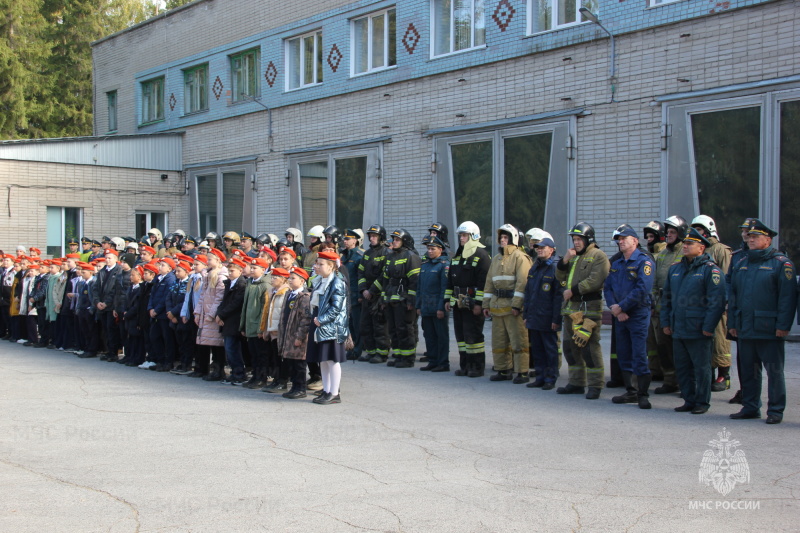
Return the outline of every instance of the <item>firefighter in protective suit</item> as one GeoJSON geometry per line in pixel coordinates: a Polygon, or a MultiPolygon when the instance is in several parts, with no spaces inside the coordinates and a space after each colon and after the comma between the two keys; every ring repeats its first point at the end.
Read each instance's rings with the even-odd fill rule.
{"type": "Polygon", "coordinates": [[[382,276],[375,281],[369,291],[376,298],[380,293],[388,324],[393,354],[396,360],[394,366],[398,368],[409,368],[415,366],[416,338],[414,330],[416,319],[416,294],[421,263],[421,257],[414,252],[414,240],[404,228],[392,232],[391,254],[386,257],[386,264],[382,276]]]}
{"type": "Polygon", "coordinates": [[[604,379],[604,365],[600,340],[600,325],[602,321],[602,293],[605,281],[609,274],[610,264],[607,256],[596,244],[594,228],[589,223],[579,222],[569,231],[574,247],[568,250],[557,266],[557,275],[564,288],[562,308],[561,312],[564,317],[563,332],[563,352],[569,366],[569,381],[567,385],[556,390],[560,394],[584,394],[587,385],[586,399],[599,399],[604,379]]]}
{"type": "Polygon", "coordinates": [[[474,222],[466,221],[457,228],[459,244],[450,266],[448,278],[448,285],[445,295],[445,309],[453,312],[454,330],[459,352],[459,367],[454,374],[458,376],[479,377],[484,375],[485,363],[485,349],[483,329],[485,320],[482,310],[482,305],[484,298],[484,288],[491,261],[484,245],[480,243],[480,229],[474,222]]]}
{"type": "Polygon", "coordinates": [[[388,359],[389,347],[389,334],[385,314],[379,298],[373,297],[369,290],[378,278],[382,276],[385,266],[385,260],[390,251],[386,245],[386,231],[381,225],[372,225],[367,229],[368,248],[365,252],[358,267],[359,273],[358,288],[359,300],[362,305],[360,328],[364,351],[358,361],[368,361],[373,364],[385,363],[388,359]]]}
{"type": "Polygon", "coordinates": [[[527,275],[532,265],[531,259],[519,246],[519,230],[510,224],[505,224],[497,230],[497,241],[500,247],[499,253],[493,257],[487,276],[482,304],[485,318],[492,317],[492,334],[494,367],[497,373],[491,376],[489,380],[496,381],[512,380],[516,384],[528,383],[529,351],[527,332],[521,312],[523,305],[527,275]],[[509,345],[513,356],[509,355],[509,345]]]}
{"type": "MultiPolygon", "coordinates": [[[[712,392],[719,392],[730,389],[731,343],[727,336],[727,313],[724,313],[714,333],[712,356],[712,392]],[[718,376],[714,380],[713,373],[713,368],[718,368],[718,376]]],[[[729,271],[731,262],[732,252],[730,247],[720,242],[715,222],[711,217],[702,214],[692,219],[691,226],[697,229],[712,244],[706,251],[715,263],[725,272],[729,271]]]]}

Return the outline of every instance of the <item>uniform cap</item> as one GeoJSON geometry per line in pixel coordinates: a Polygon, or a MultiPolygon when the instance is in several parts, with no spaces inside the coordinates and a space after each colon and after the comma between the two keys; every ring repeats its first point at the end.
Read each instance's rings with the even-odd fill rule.
{"type": "MultiPolygon", "coordinates": [[[[105,255],[113,255],[118,257],[120,253],[115,250],[110,248],[104,252],[105,255]]],[[[78,255],[76,254],[69,254],[72,255],[78,255]]]]}
{"type": "Polygon", "coordinates": [[[41,254],[41,250],[37,248],[33,247],[30,248],[30,253],[34,253],[35,252],[37,254],[41,254]]]}
{"type": "Polygon", "coordinates": [[[638,240],[638,236],[636,232],[633,228],[629,227],[622,229],[614,235],[614,240],[618,240],[621,237],[631,236],[637,238],[638,240]]]}
{"type": "Polygon", "coordinates": [[[80,254],[68,254],[67,253],[66,258],[71,259],[80,259],[80,254]]]}
{"type": "Polygon", "coordinates": [[[706,237],[695,228],[691,227],[688,231],[686,237],[684,238],[684,242],[698,242],[702,244],[707,248],[711,246],[711,244],[706,237]]]}
{"type": "Polygon", "coordinates": [[[143,266],[143,270],[147,270],[154,273],[154,274],[158,274],[159,272],[158,267],[153,264],[149,263],[143,266]]]}
{"type": "Polygon", "coordinates": [[[192,257],[185,254],[179,252],[179,253],[174,254],[176,259],[180,261],[192,263],[190,262],[194,261],[192,257]]]}
{"type": "Polygon", "coordinates": [[[758,219],[753,218],[748,229],[748,234],[758,234],[773,237],[778,233],[771,229],[758,219]]]}
{"type": "Polygon", "coordinates": [[[534,245],[534,247],[543,247],[548,246],[554,248],[556,247],[554,241],[550,238],[544,238],[534,245]]]}
{"type": "Polygon", "coordinates": [[[260,251],[267,254],[271,259],[273,262],[277,260],[277,256],[275,252],[273,250],[266,246],[264,246],[260,251]]]}
{"type": "Polygon", "coordinates": [[[193,269],[190,263],[186,261],[180,261],[176,266],[179,268],[183,269],[184,271],[189,272],[193,269]]]}

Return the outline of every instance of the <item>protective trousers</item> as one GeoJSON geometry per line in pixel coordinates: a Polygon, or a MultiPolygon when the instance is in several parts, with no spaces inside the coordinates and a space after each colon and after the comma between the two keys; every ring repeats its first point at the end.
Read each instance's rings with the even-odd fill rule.
{"type": "Polygon", "coordinates": [[[484,314],[475,315],[471,309],[463,309],[453,306],[453,316],[454,330],[459,352],[459,366],[462,371],[483,374],[485,367],[485,342],[483,330],[485,322],[484,314]]]}
{"type": "Polygon", "coordinates": [[[722,316],[714,332],[714,340],[712,352],[712,368],[727,367],[728,369],[731,365],[731,342],[727,338],[727,312],[722,316]]]}
{"type": "Polygon", "coordinates": [[[749,413],[759,412],[762,405],[761,399],[762,383],[762,364],[767,373],[768,389],[768,404],[767,415],[774,415],[782,418],[786,402],[786,391],[784,374],[785,352],[785,343],[784,339],[766,340],[758,340],[740,339],[738,343],[739,349],[738,357],[741,361],[741,370],[740,379],[742,390],[742,411],[749,413]]]}
{"type": "Polygon", "coordinates": [[[513,373],[527,373],[529,369],[529,350],[527,336],[527,330],[524,325],[524,321],[521,315],[517,316],[511,314],[500,316],[492,315],[492,346],[494,367],[497,372],[505,372],[513,369],[513,373]]]}
{"type": "Polygon", "coordinates": [[[647,333],[650,322],[650,314],[648,310],[633,313],[626,321],[618,321],[616,332],[616,343],[618,359],[622,372],[630,372],[637,376],[650,375],[647,359],[646,343],[647,333]]]}
{"type": "Polygon", "coordinates": [[[363,300],[362,305],[360,332],[364,351],[371,355],[380,355],[384,357],[388,356],[389,348],[389,338],[387,322],[385,313],[380,308],[381,304],[378,298],[374,297],[370,300],[363,300]]]}
{"type": "Polygon", "coordinates": [[[593,329],[587,345],[582,348],[576,345],[572,339],[574,332],[573,320],[568,315],[563,316],[563,352],[569,366],[568,368],[569,384],[578,387],[604,388],[604,364],[600,342],[601,338],[599,320],[598,326],[593,329]]]}
{"type": "Polygon", "coordinates": [[[683,399],[688,404],[695,407],[709,407],[711,395],[711,355],[712,337],[700,339],[673,339],[674,351],[675,370],[683,399]]]}
{"type": "Polygon", "coordinates": [[[386,304],[385,311],[390,333],[392,351],[394,357],[414,357],[416,352],[416,342],[415,327],[417,315],[414,309],[409,310],[405,302],[393,303],[386,304]]]}
{"type": "Polygon", "coordinates": [[[676,375],[676,366],[674,360],[673,350],[674,344],[672,338],[664,334],[660,322],[660,317],[654,313],[651,319],[648,335],[648,345],[647,343],[649,366],[651,372],[658,371],[663,374],[664,385],[677,386],[678,382],[676,375]],[[655,344],[651,346],[651,338],[655,344]],[[656,353],[651,357],[652,352],[656,353]]]}

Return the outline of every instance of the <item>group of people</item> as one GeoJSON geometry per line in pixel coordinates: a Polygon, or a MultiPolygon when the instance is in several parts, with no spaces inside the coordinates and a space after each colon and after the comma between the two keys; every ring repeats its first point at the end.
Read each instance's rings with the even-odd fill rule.
{"type": "Polygon", "coordinates": [[[445,224],[432,223],[422,241],[425,252],[421,257],[409,232],[401,228],[388,235],[381,225],[341,231],[335,226],[311,228],[307,248],[300,230],[288,227],[283,239],[271,234],[208,233],[203,240],[179,231],[163,237],[155,227],[138,242],[133,237],[71,240],[66,257],[44,260],[37,248],[1,255],[0,334],[29,346],[64,350],[130,366],[230,383],[298,399],[315,389],[316,404],[340,403],[341,362],[348,359],[403,368],[415,366],[420,317],[426,349],[422,371],[450,372],[450,313],[459,354],[455,375],[476,378],[485,374],[484,324],[492,321],[493,381],[508,381],[546,390],[555,389],[563,353],[568,365],[568,382],[555,392],[598,399],[604,386],[626,388],[611,400],[650,409],[649,388],[653,380],[664,380],[655,394],[680,393],[684,403],[674,410],[702,414],[709,410],[711,392],[730,388],[731,340],[737,341],[741,389],[731,401],[743,405],[731,418],[760,418],[761,368],[766,368],[769,381],[768,424],[780,423],[785,406],[784,343],[795,314],[798,288],[791,260],[771,246],[775,233],[756,218],[742,223],[742,245],[735,251],[721,243],[713,220],[703,214],[689,222],[678,215],[646,224],[642,244],[635,229],[625,223],[614,231],[615,250],[611,258],[599,248],[592,225],[581,221],[568,232],[573,246],[560,257],[553,236],[537,227],[523,234],[509,223],[497,228],[497,249],[493,258],[481,242],[480,228],[470,220],[457,227],[458,246],[452,253],[445,224]],[[607,382],[599,336],[605,308],[612,321],[611,380],[607,382]]]}

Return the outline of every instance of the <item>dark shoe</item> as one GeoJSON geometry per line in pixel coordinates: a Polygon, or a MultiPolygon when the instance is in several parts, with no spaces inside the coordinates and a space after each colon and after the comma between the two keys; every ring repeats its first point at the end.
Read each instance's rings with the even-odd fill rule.
{"type": "Polygon", "coordinates": [[[56,349],[56,347],[52,344],[50,344],[45,348],[50,349],[56,349]]]}
{"type": "Polygon", "coordinates": [[[259,388],[263,387],[263,384],[257,387],[257,386],[260,382],[257,377],[253,375],[250,380],[249,380],[243,384],[244,389],[245,388],[252,389],[259,388]]]}
{"type": "Polygon", "coordinates": [[[555,388],[555,383],[553,382],[547,382],[542,386],[542,390],[551,390],[555,388]]]}
{"type": "Polygon", "coordinates": [[[526,387],[531,388],[540,388],[544,386],[545,382],[543,379],[536,379],[536,380],[532,382],[527,384],[526,387]]]}
{"type": "Polygon", "coordinates": [[[606,382],[606,387],[609,388],[620,388],[624,386],[624,384],[622,381],[614,380],[610,380],[606,382]]]}
{"type": "Polygon", "coordinates": [[[654,394],[666,394],[678,392],[680,388],[674,385],[669,385],[665,384],[661,386],[654,389],[654,394]]]}
{"type": "Polygon", "coordinates": [[[688,412],[692,411],[696,408],[688,403],[684,403],[684,404],[678,407],[674,408],[675,413],[676,412],[688,412]]]}
{"type": "Polygon", "coordinates": [[[585,394],[585,388],[580,386],[576,386],[568,383],[565,387],[559,387],[556,392],[559,394],[585,394]]]}
{"type": "Polygon", "coordinates": [[[355,354],[351,352],[347,352],[346,357],[347,360],[357,360],[358,358],[355,354]]]}
{"type": "Polygon", "coordinates": [[[83,358],[92,358],[97,357],[97,354],[94,352],[84,352],[84,354],[80,355],[79,355],[76,357],[83,358]]]}
{"type": "Polygon", "coordinates": [[[429,357],[425,356],[419,358],[419,362],[429,362],[429,357]]]}
{"type": "MultiPolygon", "coordinates": [[[[265,391],[265,392],[274,393],[283,393],[288,391],[287,383],[283,381],[277,381],[277,385],[276,383],[275,386],[270,389],[265,391]]],[[[267,388],[266,386],[265,389],[267,388]]]]}
{"type": "Polygon", "coordinates": [[[499,371],[490,377],[490,381],[504,381],[513,379],[513,371],[499,371]]]}
{"type": "Polygon", "coordinates": [[[431,369],[431,372],[436,373],[445,372],[449,372],[451,367],[442,365],[441,366],[437,366],[431,369]]]}
{"type": "Polygon", "coordinates": [[[243,377],[230,376],[228,379],[228,384],[232,385],[233,386],[240,386],[244,384],[245,382],[245,378],[243,377]]]}
{"type": "Polygon", "coordinates": [[[282,394],[283,397],[289,399],[298,399],[307,397],[306,391],[294,389],[290,391],[282,394]]]}
{"type": "Polygon", "coordinates": [[[325,391],[320,389],[321,390],[314,391],[313,394],[314,396],[318,397],[324,394],[326,394],[325,391]]]}
{"type": "Polygon", "coordinates": [[[425,366],[420,368],[420,371],[430,371],[437,367],[435,367],[435,365],[429,363],[429,364],[425,366]]]}
{"type": "Polygon", "coordinates": [[[702,414],[706,413],[709,409],[709,407],[707,406],[697,406],[692,409],[691,414],[702,414]]]}
{"type": "Polygon", "coordinates": [[[24,343],[23,342],[23,346],[32,346],[35,344],[32,342],[28,341],[24,343]]]}
{"type": "Polygon", "coordinates": [[[395,363],[395,368],[409,368],[414,367],[415,362],[413,356],[409,357],[398,358],[395,363]]]}
{"type": "Polygon", "coordinates": [[[357,359],[357,361],[362,362],[370,362],[372,357],[373,357],[372,354],[364,353],[357,359]]]}
{"type": "Polygon", "coordinates": [[[462,377],[468,375],[468,372],[466,370],[458,369],[454,372],[455,377],[456,376],[462,377]]]}
{"type": "Polygon", "coordinates": [[[711,388],[711,392],[718,392],[726,390],[730,388],[730,378],[726,376],[720,376],[712,383],[711,388]]]}
{"type": "Polygon", "coordinates": [[[738,390],[735,394],[733,398],[730,399],[728,403],[731,404],[742,404],[742,391],[738,390]]]}
{"type": "Polygon", "coordinates": [[[176,374],[180,374],[186,370],[186,368],[181,364],[178,365],[178,366],[170,370],[170,373],[176,374]]]}
{"type": "Polygon", "coordinates": [[[471,378],[475,378],[484,376],[484,372],[480,371],[469,371],[467,375],[467,376],[471,378]]]}
{"type": "Polygon", "coordinates": [[[330,393],[322,391],[322,393],[312,400],[313,403],[318,404],[319,404],[324,401],[329,397],[332,396],[330,393]]]}
{"type": "Polygon", "coordinates": [[[651,373],[652,377],[651,380],[654,381],[658,381],[660,382],[664,380],[664,375],[660,373],[651,373]]]}
{"type": "Polygon", "coordinates": [[[612,402],[616,404],[633,403],[638,403],[638,395],[636,390],[627,390],[625,394],[612,397],[612,402]]]}
{"type": "Polygon", "coordinates": [[[322,405],[337,404],[341,403],[340,395],[333,396],[331,393],[327,393],[327,394],[313,400],[316,403],[322,405]]]}
{"type": "Polygon", "coordinates": [[[530,379],[527,374],[528,373],[518,373],[517,375],[512,381],[513,384],[522,384],[527,383],[531,380],[530,379]]]}
{"type": "Polygon", "coordinates": [[[757,419],[761,418],[760,412],[746,412],[742,410],[736,413],[730,414],[729,418],[737,420],[740,419],[757,419]]]}
{"type": "Polygon", "coordinates": [[[130,359],[126,357],[124,357],[117,360],[116,363],[125,365],[130,359]]]}
{"type": "Polygon", "coordinates": [[[372,356],[369,360],[370,365],[371,364],[382,364],[387,362],[387,356],[379,355],[377,354],[372,356]]]}
{"type": "Polygon", "coordinates": [[[589,400],[594,400],[599,399],[601,391],[601,389],[596,387],[589,387],[586,394],[585,398],[589,400]]]}
{"type": "Polygon", "coordinates": [[[649,401],[649,397],[647,396],[639,395],[637,399],[639,408],[642,409],[651,409],[651,404],[649,401]]]}
{"type": "Polygon", "coordinates": [[[770,424],[771,425],[776,424],[780,424],[783,418],[777,415],[768,415],[766,420],[766,424],[770,424]]]}
{"type": "Polygon", "coordinates": [[[186,375],[189,377],[194,378],[202,378],[204,375],[205,374],[196,370],[186,375]]]}
{"type": "Polygon", "coordinates": [[[277,380],[273,380],[272,382],[265,386],[260,390],[263,392],[272,392],[272,389],[279,385],[277,380]]]}
{"type": "Polygon", "coordinates": [[[139,365],[141,363],[138,363],[134,361],[129,361],[125,363],[125,366],[130,367],[134,367],[139,365]]]}

